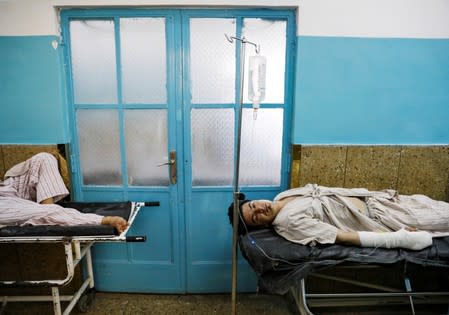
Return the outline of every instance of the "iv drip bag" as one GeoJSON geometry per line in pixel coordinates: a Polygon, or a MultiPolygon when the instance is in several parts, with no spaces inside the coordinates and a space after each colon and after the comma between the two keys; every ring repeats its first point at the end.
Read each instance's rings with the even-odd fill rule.
{"type": "Polygon", "coordinates": [[[254,111],[258,109],[261,101],[263,101],[265,96],[266,69],[266,57],[260,56],[249,56],[249,74],[248,95],[248,99],[252,102],[254,111]]]}

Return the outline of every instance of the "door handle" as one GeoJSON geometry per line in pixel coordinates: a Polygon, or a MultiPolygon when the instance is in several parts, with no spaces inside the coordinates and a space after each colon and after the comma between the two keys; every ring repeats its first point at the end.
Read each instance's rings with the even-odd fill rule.
{"type": "Polygon", "coordinates": [[[177,183],[177,175],[176,156],[176,151],[170,151],[170,157],[169,161],[161,164],[157,165],[158,167],[166,165],[169,165],[170,167],[170,183],[174,185],[175,184],[177,183]]]}
{"type": "Polygon", "coordinates": [[[157,165],[157,167],[160,167],[166,165],[172,165],[176,162],[174,160],[170,160],[170,161],[160,164],[157,165]]]}
{"type": "Polygon", "coordinates": [[[170,151],[170,181],[172,185],[175,185],[177,182],[177,174],[176,155],[176,151],[170,151]]]}

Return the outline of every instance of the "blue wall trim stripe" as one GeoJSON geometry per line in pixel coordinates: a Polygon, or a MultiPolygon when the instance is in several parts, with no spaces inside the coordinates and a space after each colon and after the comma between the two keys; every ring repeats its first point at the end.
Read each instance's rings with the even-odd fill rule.
{"type": "MultiPolygon", "coordinates": [[[[449,39],[391,39],[299,36],[297,40],[297,61],[293,126],[293,144],[449,144],[449,39]]],[[[42,144],[64,143],[69,141],[67,119],[61,47],[55,50],[51,45],[52,40],[59,40],[58,36],[2,36],[0,42],[0,143],[38,143],[42,144]]]]}
{"type": "Polygon", "coordinates": [[[300,37],[298,38],[297,55],[297,72],[295,92],[294,143],[304,144],[449,144],[449,39],[380,39],[336,37],[300,37]]]}
{"type": "Polygon", "coordinates": [[[58,36],[0,36],[0,143],[7,144],[23,143],[30,144],[51,144],[68,142],[66,128],[66,103],[63,95],[62,56],[60,46],[55,50],[52,46],[53,39],[59,42],[58,36]]]}

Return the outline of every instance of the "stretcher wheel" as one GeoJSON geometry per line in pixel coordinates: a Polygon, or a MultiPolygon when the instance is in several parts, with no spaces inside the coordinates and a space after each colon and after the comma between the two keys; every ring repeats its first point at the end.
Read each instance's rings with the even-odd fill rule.
{"type": "Polygon", "coordinates": [[[95,293],[96,293],[95,289],[90,289],[80,297],[77,303],[77,308],[79,312],[83,313],[87,312],[89,308],[92,304],[94,299],[95,299],[95,293]]]}

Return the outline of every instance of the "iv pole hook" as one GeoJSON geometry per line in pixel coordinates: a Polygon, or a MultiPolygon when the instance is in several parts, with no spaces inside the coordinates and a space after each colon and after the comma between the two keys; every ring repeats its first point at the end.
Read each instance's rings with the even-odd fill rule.
{"type": "Polygon", "coordinates": [[[258,55],[260,51],[260,45],[257,45],[256,43],[248,41],[245,37],[239,38],[238,38],[234,36],[230,36],[225,33],[226,34],[224,34],[226,38],[230,43],[234,43],[234,39],[235,40],[242,42],[244,44],[249,44],[254,46],[255,47],[255,51],[258,55]]]}

